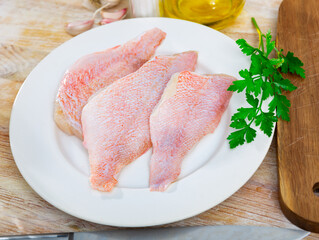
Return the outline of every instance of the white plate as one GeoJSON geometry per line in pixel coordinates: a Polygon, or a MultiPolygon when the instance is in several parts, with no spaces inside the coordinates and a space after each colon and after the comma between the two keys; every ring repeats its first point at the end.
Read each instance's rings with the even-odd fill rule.
{"type": "Polygon", "coordinates": [[[235,42],[226,36],[205,26],[185,21],[162,18],[140,18],[121,21],[93,29],[68,41],[53,51],[37,65],[25,81],[19,92],[13,107],[10,125],[10,142],[15,161],[22,175],[33,189],[48,202],[65,212],[80,218],[97,223],[116,226],[137,227],[164,224],[187,218],[202,212],[218,204],[236,192],[254,173],[266,155],[272,139],[258,132],[256,139],[253,143],[230,150],[226,138],[231,131],[229,127],[231,116],[239,106],[247,105],[243,95],[234,94],[227,110],[214,134],[208,135],[192,150],[183,163],[181,177],[164,193],[152,192],[148,191],[148,167],[151,150],[123,170],[119,179],[119,185],[110,193],[102,193],[91,189],[88,180],[89,172],[88,155],[81,142],[75,137],[68,136],[58,129],[53,120],[53,106],[59,83],[66,69],[82,55],[106,49],[125,42],[145,31],[157,26],[168,34],[166,38],[155,54],[172,54],[184,51],[195,50],[199,52],[198,65],[196,71],[200,73],[225,73],[237,77],[240,69],[249,67],[249,59],[242,54],[235,42]]]}

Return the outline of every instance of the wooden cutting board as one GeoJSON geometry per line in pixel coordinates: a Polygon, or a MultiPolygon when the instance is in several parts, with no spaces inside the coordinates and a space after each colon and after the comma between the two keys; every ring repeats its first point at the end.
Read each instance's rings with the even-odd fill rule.
{"type": "Polygon", "coordinates": [[[291,101],[290,114],[291,118],[290,122],[279,121],[277,130],[278,152],[278,166],[281,207],[285,215],[291,222],[300,227],[309,231],[315,232],[319,232],[319,4],[318,0],[284,0],[279,10],[277,30],[277,47],[286,51],[291,51],[304,62],[304,67],[306,71],[306,79],[302,80],[301,78],[289,75],[287,77],[299,88],[293,92],[286,95],[291,101]]]}

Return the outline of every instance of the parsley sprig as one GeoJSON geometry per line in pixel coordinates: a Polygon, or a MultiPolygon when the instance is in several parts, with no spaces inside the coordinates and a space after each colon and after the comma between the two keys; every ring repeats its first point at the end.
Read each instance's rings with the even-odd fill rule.
{"type": "Polygon", "coordinates": [[[239,93],[245,91],[246,99],[250,107],[240,107],[232,117],[230,126],[236,130],[229,135],[227,139],[229,140],[230,148],[234,148],[247,142],[248,143],[252,142],[256,136],[256,130],[253,128],[258,126],[263,133],[270,137],[273,131],[275,123],[280,118],[289,122],[289,112],[290,102],[284,94],[283,96],[283,91],[294,91],[297,87],[292,84],[289,79],[285,79],[279,72],[296,74],[305,79],[305,70],[302,68],[303,64],[291,51],[284,55],[282,49],[279,51],[275,46],[275,41],[272,41],[272,36],[270,30],[265,34],[262,33],[254,18],[251,19],[259,35],[259,44],[258,48],[253,47],[247,43],[243,38],[236,41],[243,53],[251,58],[251,63],[250,68],[241,70],[239,74],[243,79],[235,81],[227,90],[239,93]],[[265,111],[263,106],[268,98],[272,98],[268,105],[268,111],[265,111]],[[276,58],[269,57],[274,50],[276,53],[276,58]]]}

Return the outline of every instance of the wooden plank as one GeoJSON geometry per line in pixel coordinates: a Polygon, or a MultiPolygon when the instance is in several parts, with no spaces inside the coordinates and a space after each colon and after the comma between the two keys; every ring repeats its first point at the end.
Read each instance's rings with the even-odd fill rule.
{"type": "Polygon", "coordinates": [[[319,36],[319,6],[317,0],[284,0],[280,7],[278,21],[277,44],[280,49],[282,48],[293,52],[304,62],[306,71],[306,79],[302,80],[298,77],[289,75],[289,77],[298,88],[293,92],[286,95],[291,101],[291,110],[290,110],[291,122],[286,122],[282,121],[278,122],[278,166],[280,190],[280,201],[283,210],[288,219],[297,225],[309,231],[319,232],[319,196],[314,193],[315,188],[319,194],[319,130],[318,126],[319,112],[319,56],[318,52],[319,36]]]}

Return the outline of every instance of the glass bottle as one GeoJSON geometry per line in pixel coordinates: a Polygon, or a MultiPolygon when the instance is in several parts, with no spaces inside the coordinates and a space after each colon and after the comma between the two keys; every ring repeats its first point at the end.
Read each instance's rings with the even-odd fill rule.
{"type": "Polygon", "coordinates": [[[238,16],[242,9],[245,3],[245,0],[160,0],[160,12],[161,16],[176,18],[187,20],[207,25],[216,29],[220,29],[231,24],[234,19],[238,16]]]}

